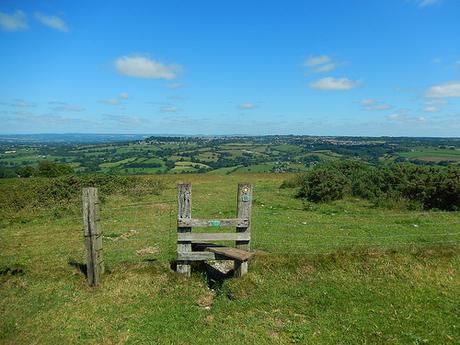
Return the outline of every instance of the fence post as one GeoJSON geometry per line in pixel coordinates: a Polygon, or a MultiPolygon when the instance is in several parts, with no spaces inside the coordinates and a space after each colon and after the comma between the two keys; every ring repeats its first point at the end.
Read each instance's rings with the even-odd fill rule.
{"type": "MultiPolygon", "coordinates": [[[[177,184],[178,194],[178,219],[184,219],[191,218],[191,184],[177,184]]],[[[191,272],[191,267],[190,262],[186,261],[177,261],[177,272],[190,276],[191,272]]],[[[191,252],[192,250],[191,241],[177,241],[177,253],[191,252]]],[[[177,226],[177,232],[180,233],[191,232],[192,227],[181,227],[177,226]]]]}
{"type": "MultiPolygon", "coordinates": [[[[252,184],[248,183],[239,183],[238,187],[237,202],[237,218],[245,218],[249,219],[248,227],[242,227],[244,228],[237,227],[235,232],[247,232],[250,236],[251,230],[251,222],[252,200],[252,194],[253,188],[252,184]]],[[[248,272],[248,262],[235,261],[234,266],[234,277],[240,277],[248,272]]],[[[235,241],[235,247],[246,251],[250,251],[250,241],[235,241]]]]}
{"type": "Polygon", "coordinates": [[[84,233],[86,253],[87,271],[87,281],[90,286],[96,286],[100,281],[104,272],[104,264],[102,254],[102,234],[99,225],[100,218],[99,207],[99,202],[97,188],[91,188],[84,188],[82,192],[83,213],[84,233]]]}

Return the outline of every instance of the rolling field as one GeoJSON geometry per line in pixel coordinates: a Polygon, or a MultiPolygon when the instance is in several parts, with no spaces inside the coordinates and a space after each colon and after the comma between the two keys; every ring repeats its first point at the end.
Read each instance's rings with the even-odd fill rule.
{"type": "MultiPolygon", "coordinates": [[[[460,338],[460,212],[397,211],[372,207],[368,201],[351,199],[315,206],[312,210],[304,211],[302,201],[294,198],[295,189],[278,189],[287,174],[236,174],[166,175],[159,176],[167,188],[161,195],[128,196],[114,195],[104,198],[101,207],[104,255],[107,271],[99,288],[88,288],[81,269],[84,262],[83,234],[79,206],[36,211],[31,220],[0,223],[0,297],[0,344],[211,344],[287,344],[291,343],[308,344],[459,344],[460,338]],[[227,218],[235,215],[237,183],[246,181],[254,183],[252,230],[252,248],[256,254],[247,275],[240,279],[208,280],[204,268],[196,267],[190,279],[171,271],[175,255],[176,182],[189,181],[193,186],[192,216],[202,218],[227,218]]],[[[11,182],[2,180],[3,188],[11,182]]]]}
{"type": "Polygon", "coordinates": [[[421,148],[408,152],[404,152],[400,153],[401,156],[410,159],[416,159],[424,161],[436,162],[445,161],[449,161],[460,162],[460,149],[447,149],[425,148],[421,148]]]}

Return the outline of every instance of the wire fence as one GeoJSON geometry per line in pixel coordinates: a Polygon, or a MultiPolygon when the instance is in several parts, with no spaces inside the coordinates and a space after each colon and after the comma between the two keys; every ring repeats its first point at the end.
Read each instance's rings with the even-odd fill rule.
{"type": "MultiPolygon", "coordinates": [[[[307,255],[330,254],[343,249],[349,254],[362,253],[363,249],[383,249],[420,248],[428,246],[460,246],[460,222],[451,217],[442,220],[407,219],[408,213],[395,214],[393,218],[385,223],[365,222],[357,216],[361,223],[328,217],[321,220],[311,220],[308,213],[296,221],[279,221],[276,214],[269,215],[270,219],[260,209],[261,213],[254,212],[251,227],[251,249],[260,255],[307,255]]],[[[139,202],[117,206],[102,205],[100,221],[103,233],[104,255],[110,262],[125,261],[136,261],[152,258],[159,260],[172,260],[175,256],[176,234],[176,204],[171,202],[139,202]]],[[[3,233],[0,248],[3,252],[2,257],[7,260],[22,257],[29,260],[60,263],[84,257],[82,216],[64,216],[57,219],[50,218],[29,227],[20,226],[3,233]],[[48,234],[52,227],[53,235],[48,234]]],[[[446,216],[445,212],[430,212],[431,215],[446,216]]]]}

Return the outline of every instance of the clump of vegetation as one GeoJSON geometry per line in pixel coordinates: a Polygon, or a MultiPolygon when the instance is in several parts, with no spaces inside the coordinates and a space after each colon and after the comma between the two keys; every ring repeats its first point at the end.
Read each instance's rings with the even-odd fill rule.
{"type": "Polygon", "coordinates": [[[39,162],[38,166],[35,168],[29,165],[21,167],[17,170],[17,175],[23,178],[27,178],[35,176],[48,177],[56,177],[64,175],[69,175],[75,172],[72,166],[64,163],[59,164],[48,160],[44,160],[39,162]]]}
{"type": "Polygon", "coordinates": [[[315,166],[306,173],[296,180],[298,189],[297,196],[311,202],[327,202],[341,199],[347,196],[359,197],[373,201],[376,205],[387,206],[403,202],[410,208],[435,209],[452,211],[460,209],[460,169],[453,167],[418,166],[410,164],[395,164],[387,166],[376,166],[355,161],[336,161],[315,166]]]}
{"type": "Polygon", "coordinates": [[[81,190],[85,187],[97,187],[99,190],[99,196],[102,201],[109,195],[118,194],[122,194],[137,197],[149,194],[159,194],[163,191],[164,187],[162,182],[156,179],[144,177],[121,175],[112,175],[93,174],[89,175],[66,175],[53,178],[35,178],[11,180],[6,183],[0,184],[0,203],[2,206],[0,213],[0,219],[6,219],[10,221],[20,220],[23,221],[28,216],[36,216],[38,210],[53,210],[65,208],[76,208],[80,203],[81,190]]]}

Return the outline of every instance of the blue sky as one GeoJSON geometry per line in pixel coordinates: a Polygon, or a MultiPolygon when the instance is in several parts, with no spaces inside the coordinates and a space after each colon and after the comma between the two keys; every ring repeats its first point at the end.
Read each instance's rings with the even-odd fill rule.
{"type": "Polygon", "coordinates": [[[240,1],[1,1],[0,6],[0,133],[56,133],[77,132],[100,133],[247,134],[296,134],[319,135],[460,136],[460,0],[240,1]]]}

